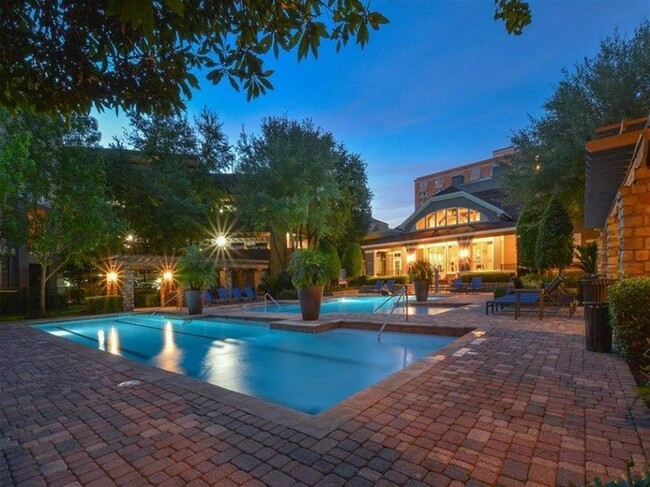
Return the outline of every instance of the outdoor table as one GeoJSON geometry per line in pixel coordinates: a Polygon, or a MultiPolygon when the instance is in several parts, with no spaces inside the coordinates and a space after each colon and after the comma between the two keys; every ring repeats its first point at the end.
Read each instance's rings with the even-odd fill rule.
{"type": "Polygon", "coordinates": [[[520,307],[521,305],[520,296],[522,293],[531,294],[535,293],[539,295],[539,301],[538,299],[539,309],[539,320],[543,319],[544,309],[544,291],[543,287],[538,289],[513,289],[512,291],[515,295],[515,319],[519,318],[521,311],[520,307]]]}

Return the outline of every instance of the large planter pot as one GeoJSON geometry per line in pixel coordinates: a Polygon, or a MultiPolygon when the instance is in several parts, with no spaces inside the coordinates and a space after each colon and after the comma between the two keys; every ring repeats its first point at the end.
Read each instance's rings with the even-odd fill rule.
{"type": "Polygon", "coordinates": [[[429,285],[429,281],[414,281],[414,288],[416,299],[416,301],[421,302],[426,302],[428,299],[429,285]]]}
{"type": "Polygon", "coordinates": [[[323,292],[323,286],[312,286],[307,288],[298,288],[298,295],[300,303],[301,314],[304,321],[311,321],[319,319],[323,292]]]}
{"type": "Polygon", "coordinates": [[[188,313],[191,315],[201,314],[203,307],[203,295],[202,291],[198,290],[185,290],[185,298],[188,309],[188,313]]]}

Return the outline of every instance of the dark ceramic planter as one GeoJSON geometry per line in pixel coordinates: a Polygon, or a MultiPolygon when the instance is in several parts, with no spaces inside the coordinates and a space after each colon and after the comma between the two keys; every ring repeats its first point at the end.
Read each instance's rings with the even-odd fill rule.
{"type": "Polygon", "coordinates": [[[429,281],[415,281],[413,282],[415,293],[417,303],[418,302],[426,302],[428,299],[429,285],[429,281]]]}
{"type": "Polygon", "coordinates": [[[312,286],[308,288],[298,288],[298,295],[300,303],[301,314],[304,321],[308,321],[319,320],[323,291],[323,286],[312,286]]]}
{"type": "Polygon", "coordinates": [[[202,291],[198,290],[185,290],[185,297],[189,315],[196,315],[202,313],[203,305],[203,295],[202,291]]]}

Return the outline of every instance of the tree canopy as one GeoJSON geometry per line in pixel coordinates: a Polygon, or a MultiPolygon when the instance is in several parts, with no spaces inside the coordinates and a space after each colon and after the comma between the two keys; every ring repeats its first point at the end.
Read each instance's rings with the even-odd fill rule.
{"type": "Polygon", "coordinates": [[[531,270],[537,269],[536,256],[536,249],[540,222],[544,213],[547,201],[544,197],[537,196],[529,199],[519,216],[516,227],[517,245],[517,257],[519,266],[531,270]]]}
{"type": "Polygon", "coordinates": [[[99,153],[96,148],[99,136],[95,119],[83,116],[73,116],[67,123],[60,117],[34,116],[21,112],[13,116],[3,118],[0,132],[5,134],[7,144],[2,144],[1,152],[12,151],[19,156],[13,162],[28,170],[20,180],[14,173],[18,191],[12,191],[12,198],[1,213],[3,228],[7,221],[20,222],[21,232],[10,232],[6,235],[13,245],[26,244],[29,252],[41,266],[40,295],[41,311],[45,313],[45,291],[47,282],[68,263],[80,263],[94,256],[94,252],[100,248],[110,248],[120,231],[120,222],[115,218],[112,204],[106,198],[104,173],[99,153]]]}
{"type": "Polygon", "coordinates": [[[630,37],[623,37],[617,33],[602,40],[597,54],[592,58],[586,58],[571,71],[566,70],[554,93],[544,104],[545,113],[538,119],[531,119],[530,125],[514,134],[511,142],[517,152],[505,166],[506,179],[504,186],[508,200],[513,203],[524,204],[532,194],[544,194],[548,197],[556,192],[574,219],[581,219],[584,202],[584,143],[594,137],[596,128],[610,124],[617,123],[626,118],[645,117],[650,111],[650,21],[644,20],[630,37]]]}
{"type": "MultiPolygon", "coordinates": [[[[133,110],[146,113],[170,113],[182,110],[199,83],[194,73],[200,70],[213,85],[226,79],[235,90],[245,89],[249,100],[273,88],[270,79],[273,73],[265,64],[271,52],[277,59],[281,52],[297,51],[298,60],[312,55],[316,58],[322,41],[333,42],[338,50],[352,40],[362,47],[368,42],[371,30],[377,30],[389,21],[379,12],[371,10],[370,4],[357,0],[300,0],[288,1],[226,0],[212,1],[190,0],[106,0],[102,2],[89,2],[78,0],[4,0],[0,12],[0,105],[11,109],[22,108],[41,112],[86,113],[92,108],[133,110]]],[[[519,35],[531,19],[528,2],[521,0],[495,0],[495,20],[504,21],[507,32],[519,35]]]]}
{"type": "Polygon", "coordinates": [[[168,116],[157,115],[149,116],[130,114],[130,127],[125,134],[125,140],[116,144],[105,154],[107,174],[120,177],[109,177],[111,196],[117,203],[117,212],[131,226],[130,230],[135,237],[134,243],[137,252],[174,254],[188,244],[205,238],[208,222],[218,214],[218,202],[225,198],[225,190],[220,188],[214,173],[224,171],[231,167],[234,156],[216,115],[205,109],[192,123],[186,117],[178,115],[168,116]],[[136,151],[124,149],[127,145],[136,151]]]}

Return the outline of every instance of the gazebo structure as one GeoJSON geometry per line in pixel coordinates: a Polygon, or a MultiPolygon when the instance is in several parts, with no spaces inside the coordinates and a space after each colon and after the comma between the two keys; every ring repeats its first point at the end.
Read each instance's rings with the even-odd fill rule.
{"type": "MultiPolygon", "coordinates": [[[[123,297],[124,311],[132,311],[135,306],[136,275],[140,273],[153,273],[156,277],[155,282],[159,285],[160,295],[160,306],[170,305],[176,298],[176,305],[182,305],[182,288],[175,275],[175,268],[177,257],[154,255],[128,254],[120,254],[109,257],[106,261],[104,267],[107,271],[107,290],[119,288],[123,297]]],[[[265,249],[253,249],[219,254],[215,255],[215,273],[218,273],[218,281],[221,286],[229,289],[235,286],[249,285],[257,287],[269,268],[269,251],[265,249]]]]}

